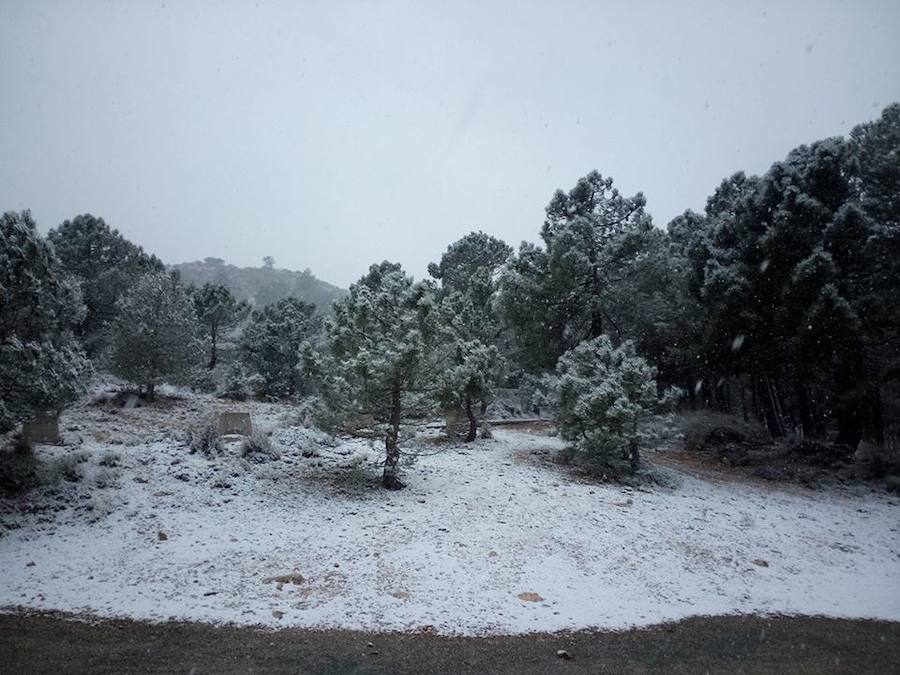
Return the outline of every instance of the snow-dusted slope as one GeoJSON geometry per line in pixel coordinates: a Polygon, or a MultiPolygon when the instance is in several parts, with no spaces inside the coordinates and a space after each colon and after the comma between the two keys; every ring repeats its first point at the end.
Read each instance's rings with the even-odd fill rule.
{"type": "MultiPolygon", "coordinates": [[[[900,505],[885,496],[860,492],[790,492],[681,477],[679,487],[648,492],[576,482],[560,470],[533,460],[532,452],[554,447],[555,439],[527,433],[498,432],[496,440],[480,440],[470,446],[425,443],[407,445],[425,453],[407,471],[408,489],[394,494],[367,485],[361,472],[374,472],[379,450],[359,440],[328,447],[297,427],[274,432],[284,451],[281,461],[251,466],[233,454],[213,461],[192,455],[174,439],[143,441],[130,446],[85,442],[80,449],[91,455],[80,467],[86,478],[63,489],[62,511],[25,514],[1,502],[4,523],[20,525],[0,536],[0,604],[159,620],[171,618],[280,626],[329,626],[364,629],[417,630],[429,625],[444,633],[482,634],[643,625],[695,614],[782,612],[900,620],[900,505]],[[97,465],[109,450],[120,454],[119,466],[108,470],[97,465]],[[265,581],[271,577],[296,573],[304,577],[301,583],[265,581]],[[315,448],[320,457],[302,458],[301,451],[315,448]]],[[[43,446],[40,453],[72,452],[43,446]]]]}

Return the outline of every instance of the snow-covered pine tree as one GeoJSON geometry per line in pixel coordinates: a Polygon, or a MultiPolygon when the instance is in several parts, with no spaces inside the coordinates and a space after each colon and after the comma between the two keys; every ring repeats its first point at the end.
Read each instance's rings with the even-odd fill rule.
{"type": "Polygon", "coordinates": [[[315,306],[290,296],[252,313],[251,319],[245,327],[239,342],[239,349],[242,361],[246,366],[258,395],[268,398],[289,398],[308,392],[308,383],[301,378],[299,369],[302,345],[321,330],[321,320],[315,312],[315,306]]]}
{"type": "Polygon", "coordinates": [[[165,273],[152,273],[143,276],[119,302],[118,315],[113,325],[111,364],[114,373],[140,387],[149,399],[153,398],[156,386],[164,381],[175,382],[187,382],[192,372],[203,364],[205,348],[193,303],[187,290],[180,284],[176,275],[165,273]]]}
{"type": "MultiPolygon", "coordinates": [[[[545,401],[554,412],[560,436],[569,441],[591,461],[616,474],[625,470],[636,471],[640,461],[638,434],[639,421],[661,402],[657,399],[656,370],[636,354],[633,343],[627,341],[615,349],[608,336],[602,335],[583,342],[559,358],[555,376],[545,377],[545,401]]],[[[664,398],[668,402],[678,394],[671,390],[664,398]]]]}
{"type": "Polygon", "coordinates": [[[439,367],[438,398],[444,409],[455,409],[465,412],[469,426],[466,442],[476,439],[478,425],[477,411],[484,413],[506,365],[497,344],[503,329],[493,305],[498,273],[512,254],[512,249],[502,241],[481,232],[472,232],[450,245],[437,264],[429,264],[429,274],[440,280],[439,345],[437,352],[439,367]]]}
{"type": "Polygon", "coordinates": [[[0,219],[0,432],[6,431],[38,410],[60,407],[83,391],[90,369],[90,365],[72,331],[83,319],[85,310],[77,283],[66,274],[51,245],[39,235],[29,211],[7,212],[0,219]]]}
{"type": "Polygon", "coordinates": [[[613,181],[594,171],[579,180],[569,192],[557,191],[546,209],[546,218],[541,233],[544,249],[524,241],[517,255],[511,259],[500,281],[498,306],[510,330],[518,359],[526,369],[536,373],[552,368],[562,354],[584,340],[607,334],[619,341],[626,339],[643,340],[646,334],[648,343],[659,342],[647,329],[653,327],[648,317],[657,313],[663,305],[674,305],[678,300],[664,297],[659,292],[668,289],[665,280],[658,281],[665,273],[668,242],[664,234],[654,229],[641,192],[627,198],[613,186],[613,181]]]}
{"type": "Polygon", "coordinates": [[[343,406],[347,414],[371,414],[384,433],[385,461],[382,482],[387,489],[401,489],[404,485],[398,476],[400,451],[399,435],[401,422],[409,411],[431,398],[421,391],[428,374],[424,366],[433,354],[437,314],[433,284],[415,281],[404,273],[399,264],[385,262],[371,266],[367,274],[350,287],[348,296],[334,303],[334,317],[327,324],[329,346],[334,360],[330,386],[332,406],[343,406]]]}
{"type": "Polygon", "coordinates": [[[164,264],[155,256],[146,254],[143,249],[124,238],[117,230],[113,229],[101,219],[85,213],[65,222],[48,232],[48,239],[53,245],[65,271],[74,276],[80,285],[86,309],[78,334],[91,357],[98,355],[108,344],[108,329],[116,315],[118,299],[124,296],[141,275],[150,272],[163,272],[164,264]]]}
{"type": "Polygon", "coordinates": [[[203,329],[209,345],[210,353],[208,368],[213,369],[218,361],[218,344],[223,334],[234,327],[245,318],[250,309],[248,303],[237,301],[228,288],[222,285],[205,283],[201,288],[192,290],[192,297],[199,322],[203,329]]]}
{"type": "Polygon", "coordinates": [[[464,410],[469,426],[465,441],[470,442],[476,439],[478,427],[478,418],[475,409],[484,407],[492,400],[497,383],[503,371],[504,363],[496,346],[483,344],[479,339],[467,341],[455,335],[450,335],[442,345],[443,355],[438,383],[438,398],[444,408],[464,410]]]}

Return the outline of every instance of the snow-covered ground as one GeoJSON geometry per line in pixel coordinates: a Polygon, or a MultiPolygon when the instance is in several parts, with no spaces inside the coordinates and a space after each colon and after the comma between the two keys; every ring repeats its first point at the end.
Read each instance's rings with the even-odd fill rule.
{"type": "Polygon", "coordinates": [[[407,490],[391,493],[374,486],[381,448],[360,440],[335,443],[291,424],[290,408],[257,404],[228,407],[251,410],[257,424],[270,425],[282,458],[257,465],[241,460],[233,443],[227,456],[211,459],[189,454],[178,429],[194,416],[227,407],[207,398],[171,408],[109,411],[84,404],[63,416],[64,436],[76,447],[37,449],[43,458],[83,452],[79,482],[61,481],[56,495],[39,491],[25,503],[0,500],[0,605],[162,620],[171,618],[272,626],[337,627],[373,630],[433,630],[461,635],[641,626],[697,614],[748,613],[796,613],[900,620],[900,506],[895,498],[863,491],[807,492],[710,481],[679,474],[676,487],[647,491],[583,483],[543,459],[559,442],[541,433],[496,431],[496,438],[463,445],[420,439],[405,446],[423,453],[406,471],[407,490]],[[281,584],[271,577],[301,575],[281,584]]]}

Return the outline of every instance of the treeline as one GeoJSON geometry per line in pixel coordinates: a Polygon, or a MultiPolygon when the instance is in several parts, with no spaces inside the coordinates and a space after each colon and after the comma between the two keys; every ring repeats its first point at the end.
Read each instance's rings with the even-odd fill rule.
{"type": "Polygon", "coordinates": [[[875,121],[856,127],[848,138],[832,138],[799,147],[761,176],[732,175],[712,193],[702,214],[687,211],[663,228],[654,226],[642,194],[622,195],[610,179],[593,172],[551,198],[540,234],[541,244],[522,243],[518,250],[480,231],[451,244],[429,271],[430,279],[415,281],[395,263],[375,264],[326,315],[293,297],[253,310],[222,285],[188,286],[98,218],[79,216],[40,238],[28,212],[3,215],[0,266],[0,426],[8,429],[40,407],[60,406],[77,393],[92,365],[118,373],[151,397],[160,381],[181,382],[226,396],[298,400],[321,426],[369,425],[385,434],[385,485],[397,488],[402,421],[442,409],[456,410],[469,421],[466,439],[472,440],[498,385],[535,391],[535,400],[554,412],[562,436],[610,470],[635,470],[639,464],[639,422],[644,415],[681,399],[682,405],[707,406],[763,419],[773,437],[793,433],[856,447],[864,437],[882,445],[896,409],[900,369],[897,300],[900,294],[900,107],[895,103],[875,121]],[[231,345],[224,363],[220,355],[223,341],[231,345]]]}

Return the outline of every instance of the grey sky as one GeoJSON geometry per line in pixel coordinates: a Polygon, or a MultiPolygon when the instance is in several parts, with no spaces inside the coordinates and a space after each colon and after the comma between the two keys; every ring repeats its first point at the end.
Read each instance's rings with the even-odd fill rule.
{"type": "Polygon", "coordinates": [[[258,265],[262,256],[273,255],[279,267],[310,268],[322,279],[346,286],[376,260],[399,260],[417,277],[456,237],[480,228],[512,243],[537,239],[545,205],[557,187],[567,188],[595,167],[629,194],[642,189],[657,225],[689,207],[700,209],[720,179],[739,169],[759,173],[797,144],[847,132],[900,96],[900,2],[614,2],[284,2],[0,2],[0,210],[30,208],[44,231],[79,212],[95,213],[170,264],[214,255],[241,265],[258,265]]]}

